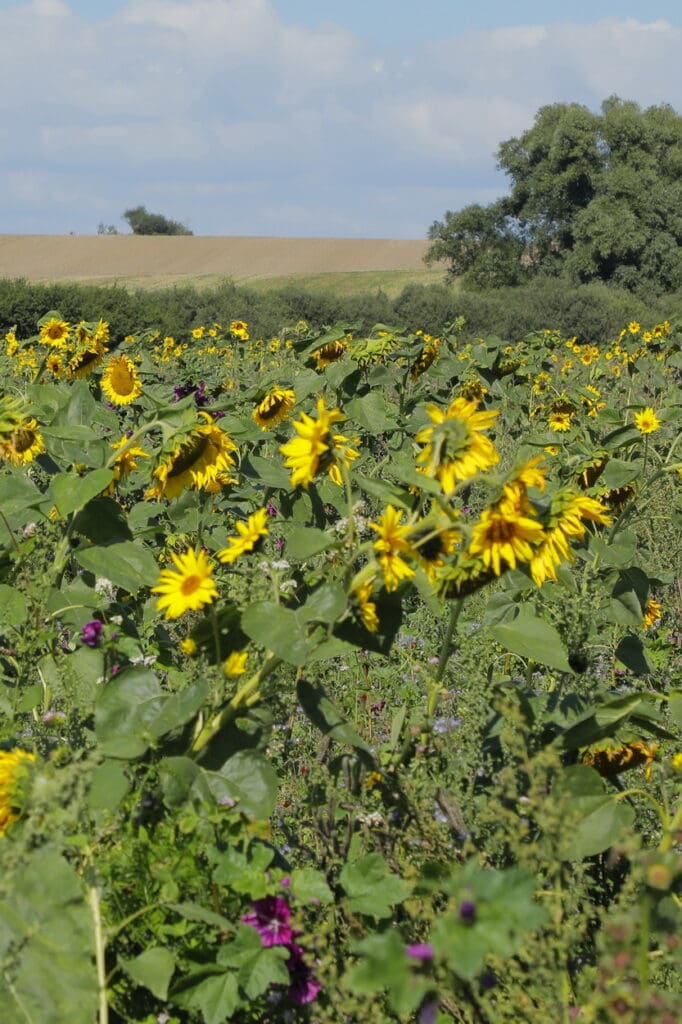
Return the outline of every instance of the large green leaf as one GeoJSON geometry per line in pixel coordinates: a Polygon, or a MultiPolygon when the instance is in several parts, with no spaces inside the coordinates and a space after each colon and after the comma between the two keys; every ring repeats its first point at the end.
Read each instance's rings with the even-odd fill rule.
{"type": "Polygon", "coordinates": [[[142,756],[148,748],[151,740],[150,726],[161,710],[165,699],[155,674],[143,669],[126,669],[118,675],[101,690],[95,706],[95,729],[101,752],[106,756],[115,758],[132,759],[142,756]]]}
{"type": "Polygon", "coordinates": [[[254,819],[266,820],[274,811],[278,788],[277,774],[271,762],[260,752],[252,749],[246,749],[237,752],[230,757],[217,772],[206,772],[206,777],[209,788],[217,800],[231,800],[236,801],[244,814],[254,819]]]}
{"type": "Polygon", "coordinates": [[[368,915],[380,919],[392,916],[394,906],[404,900],[409,894],[409,886],[397,875],[389,871],[387,863],[380,853],[370,853],[352,862],[346,863],[340,875],[339,880],[349,900],[350,907],[354,912],[368,915]]]}
{"type": "Polygon", "coordinates": [[[354,727],[338,710],[326,693],[325,689],[319,684],[314,684],[303,678],[299,678],[297,685],[297,695],[299,703],[310,721],[325,735],[329,736],[339,742],[347,744],[366,753],[370,753],[370,749],[354,727]]]}
{"type": "Polygon", "coordinates": [[[106,546],[83,547],[77,550],[75,554],[77,560],[82,567],[97,576],[106,578],[129,593],[133,593],[142,587],[154,585],[159,576],[159,568],[152,552],[141,544],[134,541],[124,541],[106,546]]]}
{"type": "Polygon", "coordinates": [[[175,969],[175,958],[166,948],[155,946],[147,949],[132,960],[121,958],[120,963],[128,975],[136,982],[151,991],[158,999],[165,1000],[167,996],[169,983],[175,969]]]}
{"type": "Polygon", "coordinates": [[[580,860],[600,853],[612,846],[634,822],[634,808],[617,799],[617,794],[607,793],[602,779],[595,769],[585,765],[576,765],[565,769],[559,777],[553,791],[553,797],[564,810],[564,818],[570,821],[571,826],[564,839],[560,856],[566,860],[580,860]]]}
{"type": "Polygon", "coordinates": [[[101,494],[111,481],[113,474],[111,469],[99,468],[81,477],[73,473],[63,473],[53,478],[51,489],[53,500],[61,516],[65,517],[83,508],[93,498],[101,494]]]}
{"type": "Polygon", "coordinates": [[[252,604],[242,615],[241,625],[245,633],[253,640],[289,663],[295,665],[303,665],[309,649],[306,622],[293,611],[270,601],[263,601],[252,604]]]}
{"type": "Polygon", "coordinates": [[[566,650],[558,632],[553,626],[536,616],[528,609],[522,608],[518,616],[512,622],[505,622],[489,628],[490,636],[508,650],[525,658],[564,672],[571,672],[566,650]]]}
{"type": "Polygon", "coordinates": [[[28,612],[27,602],[23,594],[14,588],[5,584],[0,584],[0,634],[4,627],[20,627],[25,623],[28,612]]]}

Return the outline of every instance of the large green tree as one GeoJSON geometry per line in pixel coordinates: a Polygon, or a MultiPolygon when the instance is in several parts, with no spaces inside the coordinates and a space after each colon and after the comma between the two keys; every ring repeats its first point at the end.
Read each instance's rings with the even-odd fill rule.
{"type": "Polygon", "coordinates": [[[449,211],[429,229],[430,246],[427,261],[446,260],[450,273],[477,287],[518,283],[538,273],[566,276],[575,282],[605,281],[636,291],[662,293],[682,286],[682,118],[668,104],[641,109],[636,103],[612,97],[603,102],[599,115],[578,104],[555,104],[539,109],[532,127],[521,136],[502,142],[497,153],[498,165],[511,179],[511,193],[490,206],[471,205],[457,212],[449,211]]]}
{"type": "Polygon", "coordinates": [[[162,215],[148,212],[143,205],[124,211],[123,218],[127,221],[133,233],[143,235],[190,235],[194,233],[181,223],[167,218],[162,215]]]}

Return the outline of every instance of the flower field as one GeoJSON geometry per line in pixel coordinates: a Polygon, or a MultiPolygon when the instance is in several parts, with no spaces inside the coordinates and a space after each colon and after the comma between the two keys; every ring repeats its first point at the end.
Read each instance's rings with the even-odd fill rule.
{"type": "Polygon", "coordinates": [[[550,328],[518,340],[471,336],[461,317],[434,336],[412,326],[378,325],[365,335],[346,322],[318,332],[299,320],[270,338],[252,337],[246,321],[199,324],[183,338],[148,329],[118,338],[106,322],[71,322],[49,309],[29,337],[2,325],[0,425],[0,990],[11,1024],[217,1024],[236,1022],[542,1024],[574,1021],[673,1024],[682,1016],[681,962],[682,832],[682,331],[675,323],[629,324],[613,339],[566,338],[550,328]]]}

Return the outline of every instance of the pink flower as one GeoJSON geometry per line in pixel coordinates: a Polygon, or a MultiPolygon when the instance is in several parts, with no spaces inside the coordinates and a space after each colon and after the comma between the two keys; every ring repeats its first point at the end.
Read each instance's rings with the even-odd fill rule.
{"type": "Polygon", "coordinates": [[[271,896],[256,900],[252,902],[253,911],[243,916],[242,921],[253,926],[258,932],[264,947],[279,945],[287,945],[293,941],[294,935],[293,929],[288,925],[291,915],[291,911],[285,899],[278,896],[271,896]]]}

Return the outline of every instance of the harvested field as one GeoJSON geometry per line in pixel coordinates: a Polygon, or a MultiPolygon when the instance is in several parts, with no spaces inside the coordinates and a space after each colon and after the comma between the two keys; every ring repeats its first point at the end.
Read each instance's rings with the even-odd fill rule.
{"type": "Polygon", "coordinates": [[[0,235],[0,278],[23,279],[36,282],[69,281],[97,284],[120,284],[126,287],[161,287],[174,284],[213,284],[225,277],[244,284],[286,278],[287,282],[325,275],[369,275],[375,284],[386,274],[398,273],[403,279],[431,279],[443,270],[427,269],[422,260],[429,243],[423,240],[166,236],[82,236],[0,235]]]}

